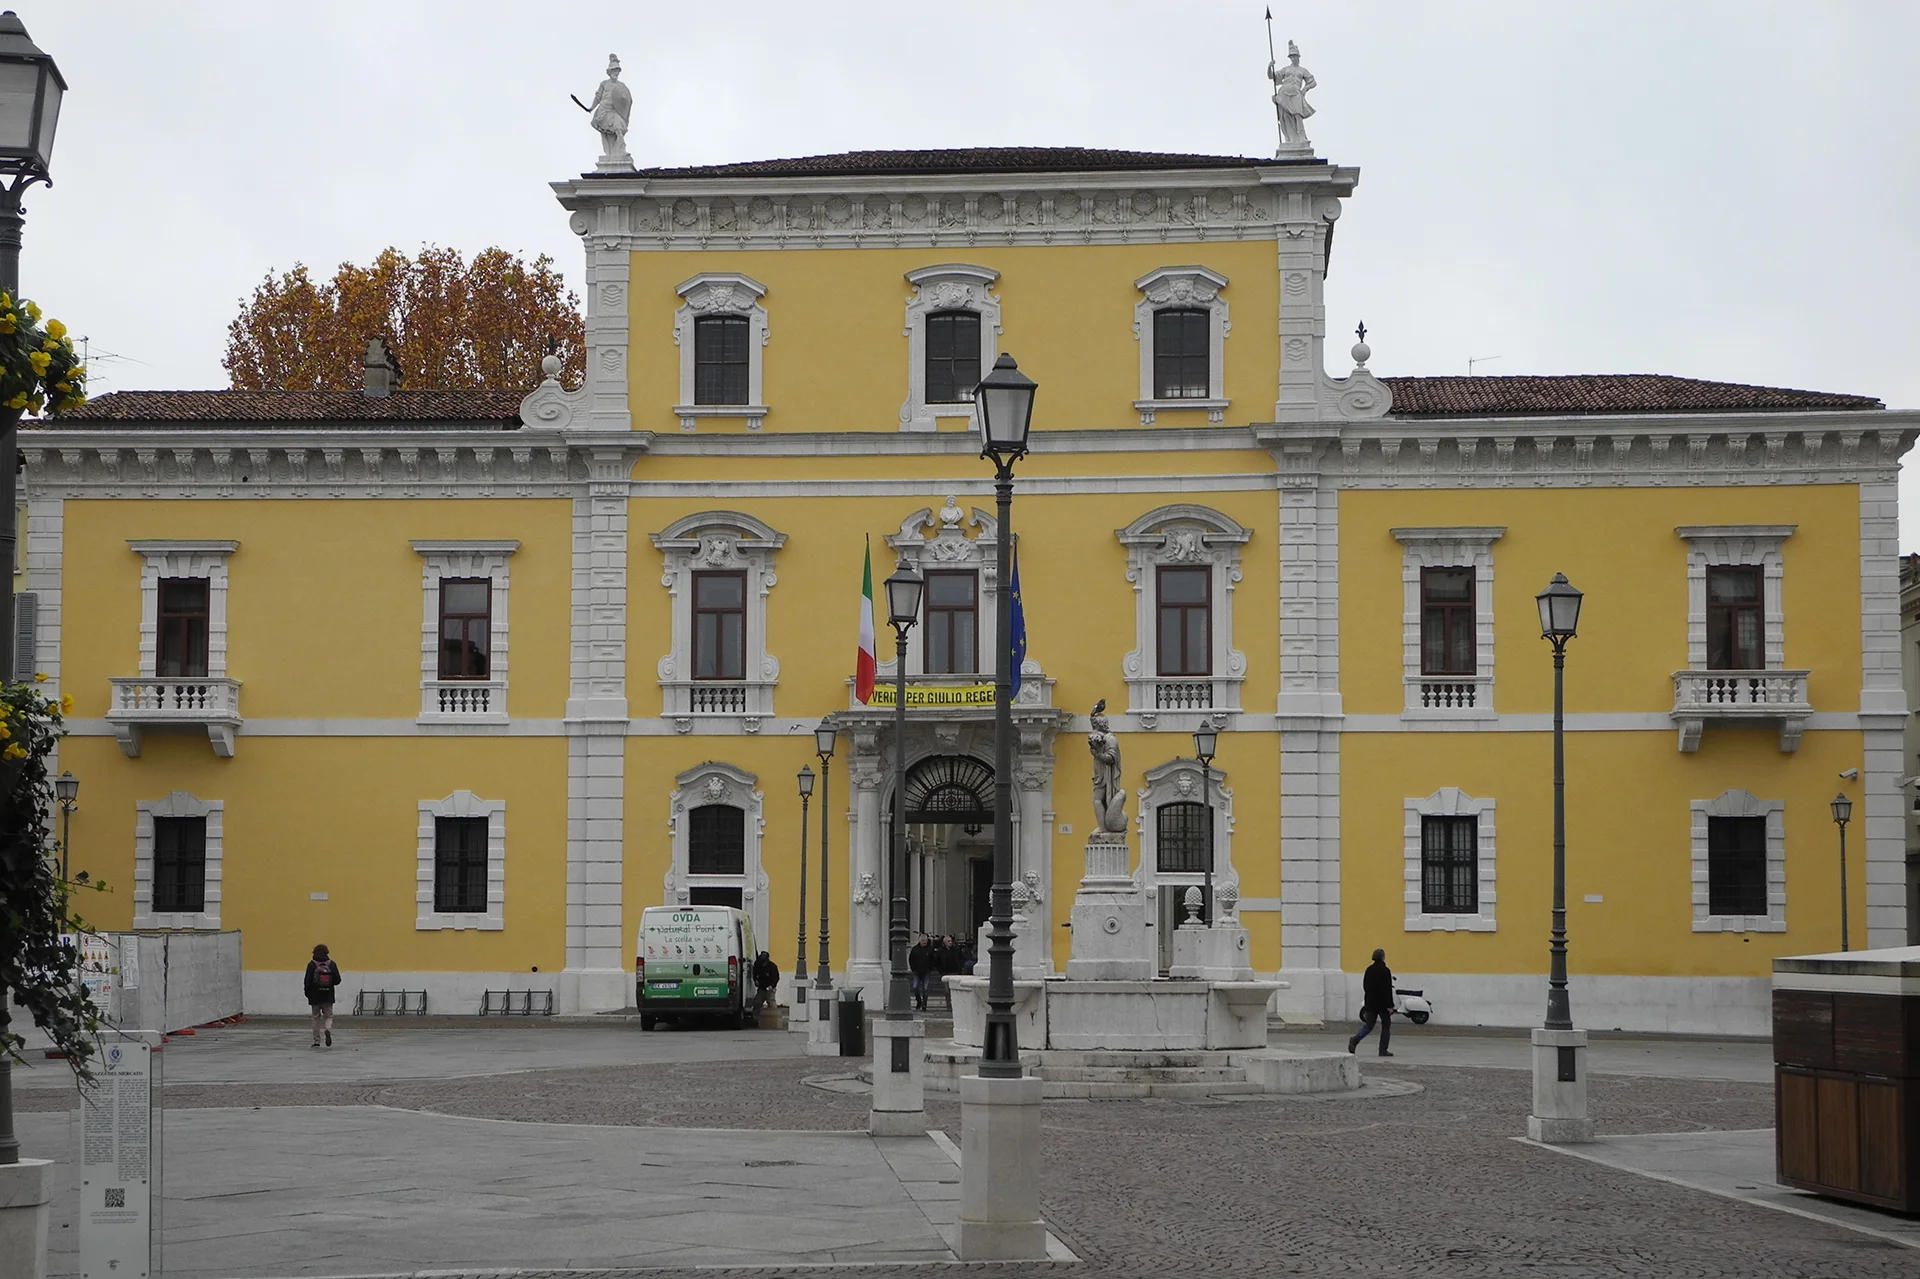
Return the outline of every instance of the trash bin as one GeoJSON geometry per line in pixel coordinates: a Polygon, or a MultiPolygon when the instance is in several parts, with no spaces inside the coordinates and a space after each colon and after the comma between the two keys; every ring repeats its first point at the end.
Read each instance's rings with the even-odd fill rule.
{"type": "Polygon", "coordinates": [[[842,1057],[865,1057],[867,1053],[863,993],[858,987],[842,988],[839,994],[839,1052],[842,1057]]]}

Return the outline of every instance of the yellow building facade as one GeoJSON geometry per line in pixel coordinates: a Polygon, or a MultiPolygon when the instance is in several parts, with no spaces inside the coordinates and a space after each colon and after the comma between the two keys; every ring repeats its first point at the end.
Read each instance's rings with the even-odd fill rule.
{"type": "MultiPolygon", "coordinates": [[[[1840,903],[1830,796],[1851,792],[1855,940],[1890,945],[1906,934],[1894,472],[1920,421],[1870,398],[1647,377],[1391,378],[1328,354],[1323,293],[1336,222],[1360,175],[1324,161],[1018,149],[860,154],[693,169],[595,173],[554,187],[586,254],[587,381],[476,393],[405,390],[370,356],[366,393],[118,392],[25,437],[32,665],[76,703],[59,762],[84,780],[72,861],[113,886],[91,912],[101,927],[241,930],[249,1011],[297,1011],[307,951],[325,940],[357,990],[426,990],[433,1012],[477,1012],[484,990],[536,991],[564,1012],[628,1006],[640,910],[677,901],[738,903],[783,969],[818,966],[823,856],[831,972],[876,994],[882,974],[890,812],[906,804],[914,929],[969,937],[984,914],[993,773],[990,636],[1008,594],[994,573],[992,474],[972,433],[969,387],[1005,352],[1041,385],[1012,515],[1027,639],[1013,777],[1023,965],[1060,972],[1092,809],[1087,713],[1104,698],[1121,742],[1138,878],[1164,936],[1210,855],[1222,904],[1249,930],[1254,967],[1288,981],[1275,1010],[1302,1022],[1348,1016],[1373,947],[1434,998],[1441,1021],[1527,1024],[1542,1004],[1551,882],[1551,664],[1532,598],[1559,571],[1587,594],[1567,669],[1569,922],[1576,1017],[1594,1028],[1763,1030],[1771,958],[1837,947],[1840,903]],[[929,584],[905,657],[914,699],[905,740],[852,690],[863,555],[878,581],[905,562],[929,584]],[[816,772],[803,882],[801,766],[816,772]],[[1218,757],[1203,775],[1189,734],[1218,728],[1218,757]],[[838,730],[831,759],[813,749],[822,722],[838,730]]],[[[895,676],[881,598],[880,683],[895,676]]]]}

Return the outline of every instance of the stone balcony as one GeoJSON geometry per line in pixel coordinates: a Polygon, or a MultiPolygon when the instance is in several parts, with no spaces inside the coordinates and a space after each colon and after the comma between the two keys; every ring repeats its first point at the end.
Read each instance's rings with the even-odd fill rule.
{"type": "Polygon", "coordinates": [[[431,680],[423,683],[422,707],[418,722],[456,724],[504,723],[508,721],[506,706],[506,684],[504,680],[431,680]]]}
{"type": "Polygon", "coordinates": [[[1678,728],[1679,748],[1682,752],[1696,752],[1708,723],[1745,727],[1763,724],[1777,724],[1781,752],[1795,752],[1807,719],[1813,714],[1806,692],[1808,670],[1689,670],[1674,672],[1675,702],[1671,715],[1678,728]]]}
{"type": "Polygon", "coordinates": [[[216,756],[230,759],[235,753],[235,738],[243,723],[239,702],[241,682],[227,677],[128,677],[111,679],[111,705],[106,717],[125,756],[139,758],[144,734],[149,731],[205,731],[216,756]]]}

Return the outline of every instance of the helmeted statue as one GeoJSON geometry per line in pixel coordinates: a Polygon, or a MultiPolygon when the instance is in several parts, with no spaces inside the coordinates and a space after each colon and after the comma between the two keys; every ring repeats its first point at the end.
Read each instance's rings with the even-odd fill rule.
{"type": "Polygon", "coordinates": [[[603,147],[603,156],[599,164],[600,168],[632,168],[632,160],[624,142],[632,110],[632,91],[619,79],[621,68],[617,55],[610,55],[605,79],[599,85],[589,108],[591,125],[600,133],[603,147]]]}
{"type": "Polygon", "coordinates": [[[1096,838],[1102,835],[1124,835],[1127,829],[1126,795],[1122,779],[1120,747],[1105,714],[1106,702],[1102,698],[1090,714],[1089,748],[1094,761],[1093,792],[1096,838]]]}
{"type": "Polygon", "coordinates": [[[1276,88],[1272,96],[1278,117],[1280,132],[1280,153],[1311,153],[1311,143],[1304,131],[1304,121],[1316,111],[1306,99],[1306,93],[1315,88],[1317,83],[1313,75],[1300,64],[1300,53],[1296,44],[1289,40],[1289,63],[1282,67],[1270,62],[1267,75],[1276,88]]]}

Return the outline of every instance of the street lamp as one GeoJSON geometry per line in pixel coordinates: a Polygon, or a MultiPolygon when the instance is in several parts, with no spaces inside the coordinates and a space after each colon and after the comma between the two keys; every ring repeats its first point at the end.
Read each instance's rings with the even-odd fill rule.
{"type": "Polygon", "coordinates": [[[1545,1027],[1550,1030],[1572,1030],[1566,963],[1564,784],[1564,657],[1566,644],[1575,637],[1583,594],[1570,584],[1564,574],[1556,573],[1547,588],[1536,597],[1543,636],[1552,646],[1554,669],[1553,762],[1553,894],[1548,1007],[1545,1027]]]}
{"type": "Polygon", "coordinates": [[[1210,764],[1215,755],[1218,733],[1210,727],[1196,730],[1192,733],[1196,754],[1203,767],[1203,801],[1206,807],[1206,854],[1204,868],[1204,922],[1212,928],[1214,920],[1214,906],[1213,875],[1215,855],[1214,818],[1211,797],[1210,764]]]}
{"type": "MultiPolygon", "coordinates": [[[[906,722],[908,633],[919,617],[924,582],[903,559],[884,584],[888,603],[889,621],[896,633],[895,726],[895,779],[892,826],[889,946],[891,963],[886,999],[886,1015],[889,1021],[910,1021],[910,1003],[908,961],[906,822],[906,722]]],[[[908,1040],[895,1037],[896,1055],[905,1049],[908,1040]]]]}
{"type": "Polygon", "coordinates": [[[794,985],[797,1003],[804,1009],[805,998],[803,992],[807,976],[806,935],[807,849],[809,805],[816,778],[811,768],[804,764],[797,776],[798,792],[802,802],[802,820],[798,890],[799,909],[798,914],[797,958],[794,973],[794,985]]]}
{"type": "Polygon", "coordinates": [[[821,763],[820,783],[822,802],[820,853],[820,913],[818,951],[815,979],[818,1004],[815,1010],[816,1017],[824,1024],[830,1024],[832,1012],[830,994],[832,987],[829,952],[829,838],[828,799],[830,792],[830,762],[835,750],[836,729],[824,721],[815,729],[816,753],[821,763]]]}
{"type": "Polygon", "coordinates": [[[1830,805],[1833,819],[1839,829],[1841,950],[1849,951],[1849,936],[1847,886],[1846,827],[1850,819],[1853,805],[1849,797],[1842,792],[1837,795],[1830,805]]]}
{"type": "MultiPolygon", "coordinates": [[[[66,82],[49,56],[33,44],[16,13],[0,12],[0,180],[12,179],[0,188],[0,292],[17,297],[23,224],[22,192],[36,182],[50,182],[50,156],[66,82]]],[[[19,410],[0,411],[0,562],[10,566],[15,562],[17,434],[19,410]]],[[[14,1133],[10,1059],[0,1052],[0,1166],[18,1163],[19,1145],[14,1133]]],[[[14,599],[11,584],[0,590],[0,680],[15,679],[14,599]]],[[[0,1041],[10,1026],[11,993],[0,985],[0,1041]]]]}
{"type": "Polygon", "coordinates": [[[1021,1071],[1013,1006],[1011,897],[1013,872],[1012,795],[1013,751],[1011,705],[1012,612],[1004,595],[1011,578],[1011,512],[1014,464],[1025,456],[1037,384],[1019,372],[1015,358],[1003,352],[975,391],[975,413],[982,446],[981,455],[994,463],[997,511],[996,572],[1004,598],[996,609],[995,780],[993,879],[990,898],[988,1007],[979,1073],[983,1078],[1018,1079],[1021,1071]]]}

